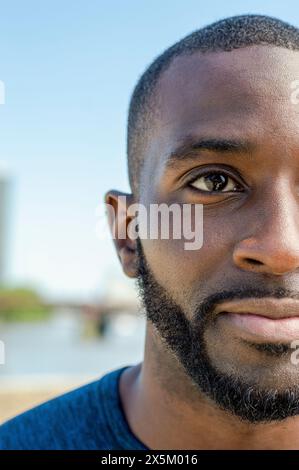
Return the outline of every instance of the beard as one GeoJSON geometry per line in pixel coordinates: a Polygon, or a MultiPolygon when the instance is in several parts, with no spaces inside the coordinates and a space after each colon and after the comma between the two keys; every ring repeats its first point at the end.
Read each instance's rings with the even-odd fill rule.
{"type": "MultiPolygon", "coordinates": [[[[145,309],[146,317],[155,327],[165,345],[176,357],[199,392],[212,400],[218,407],[243,421],[255,424],[282,420],[299,414],[299,387],[291,387],[280,390],[273,388],[262,388],[256,383],[249,383],[240,377],[222,373],[214,367],[211,362],[205,346],[204,334],[210,323],[215,306],[219,301],[228,298],[230,293],[226,291],[217,293],[205,298],[197,307],[192,321],[188,319],[181,307],[174,301],[165,289],[158,283],[150,269],[144,254],[140,239],[137,239],[138,272],[137,283],[139,295],[145,309]]],[[[287,353],[288,346],[284,345],[263,344],[256,347],[267,354],[280,355],[287,353]]],[[[280,296],[279,291],[276,296],[280,296]]]]}

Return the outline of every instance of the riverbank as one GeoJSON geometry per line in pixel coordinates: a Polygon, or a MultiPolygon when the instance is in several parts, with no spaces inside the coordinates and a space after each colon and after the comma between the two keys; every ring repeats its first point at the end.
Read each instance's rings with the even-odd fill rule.
{"type": "Polygon", "coordinates": [[[145,330],[145,322],[143,318],[124,314],[115,317],[109,326],[105,336],[101,338],[85,338],[84,333],[84,323],[81,316],[77,315],[70,311],[60,311],[53,315],[47,321],[29,324],[18,323],[1,326],[0,339],[5,346],[5,364],[0,366],[0,423],[40,403],[99,378],[109,371],[128,365],[139,363],[143,357],[145,330]]]}
{"type": "Polygon", "coordinates": [[[0,424],[13,417],[27,410],[44,402],[82,386],[99,378],[98,376],[77,376],[69,377],[47,376],[43,377],[37,376],[27,377],[29,376],[20,376],[16,378],[0,378],[0,424]]]}

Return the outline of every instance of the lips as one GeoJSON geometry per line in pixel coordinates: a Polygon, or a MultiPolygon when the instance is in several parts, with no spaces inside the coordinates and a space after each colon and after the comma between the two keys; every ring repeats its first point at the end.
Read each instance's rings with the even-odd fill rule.
{"type": "Polygon", "coordinates": [[[268,342],[276,342],[287,343],[297,339],[299,340],[299,301],[291,299],[275,299],[266,298],[262,299],[247,299],[229,302],[224,302],[216,308],[216,312],[219,316],[218,319],[227,327],[234,330],[239,336],[251,341],[268,342]]]}

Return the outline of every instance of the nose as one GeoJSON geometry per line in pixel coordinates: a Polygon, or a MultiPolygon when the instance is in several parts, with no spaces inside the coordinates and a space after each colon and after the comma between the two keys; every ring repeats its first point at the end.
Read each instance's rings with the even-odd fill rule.
{"type": "MultiPolygon", "coordinates": [[[[233,260],[236,266],[244,270],[277,275],[281,275],[296,271],[299,267],[299,208],[298,203],[284,186],[284,190],[269,198],[267,203],[263,206],[263,220],[258,220],[254,219],[252,226],[257,227],[251,235],[238,242],[233,251],[233,260]]],[[[261,213],[259,209],[256,213],[261,213]]]]}

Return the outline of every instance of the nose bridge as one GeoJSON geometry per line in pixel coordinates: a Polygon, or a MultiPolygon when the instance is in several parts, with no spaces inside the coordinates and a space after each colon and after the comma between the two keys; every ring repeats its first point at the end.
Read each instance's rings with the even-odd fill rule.
{"type": "Polygon", "coordinates": [[[255,220],[253,226],[249,227],[249,235],[239,241],[234,251],[233,257],[235,264],[243,269],[272,273],[273,274],[282,274],[293,271],[299,267],[299,194],[297,200],[290,187],[290,182],[285,181],[276,182],[270,190],[269,187],[260,199],[260,204],[257,217],[261,220],[255,220]]]}
{"type": "MultiPolygon", "coordinates": [[[[293,236],[298,237],[299,235],[299,222],[298,218],[299,208],[299,194],[297,202],[293,195],[289,184],[281,184],[273,191],[269,191],[264,200],[264,204],[263,219],[260,225],[260,237],[268,236],[268,235],[278,243],[286,244],[294,240],[293,236]]],[[[297,239],[295,243],[299,243],[297,239]]]]}

